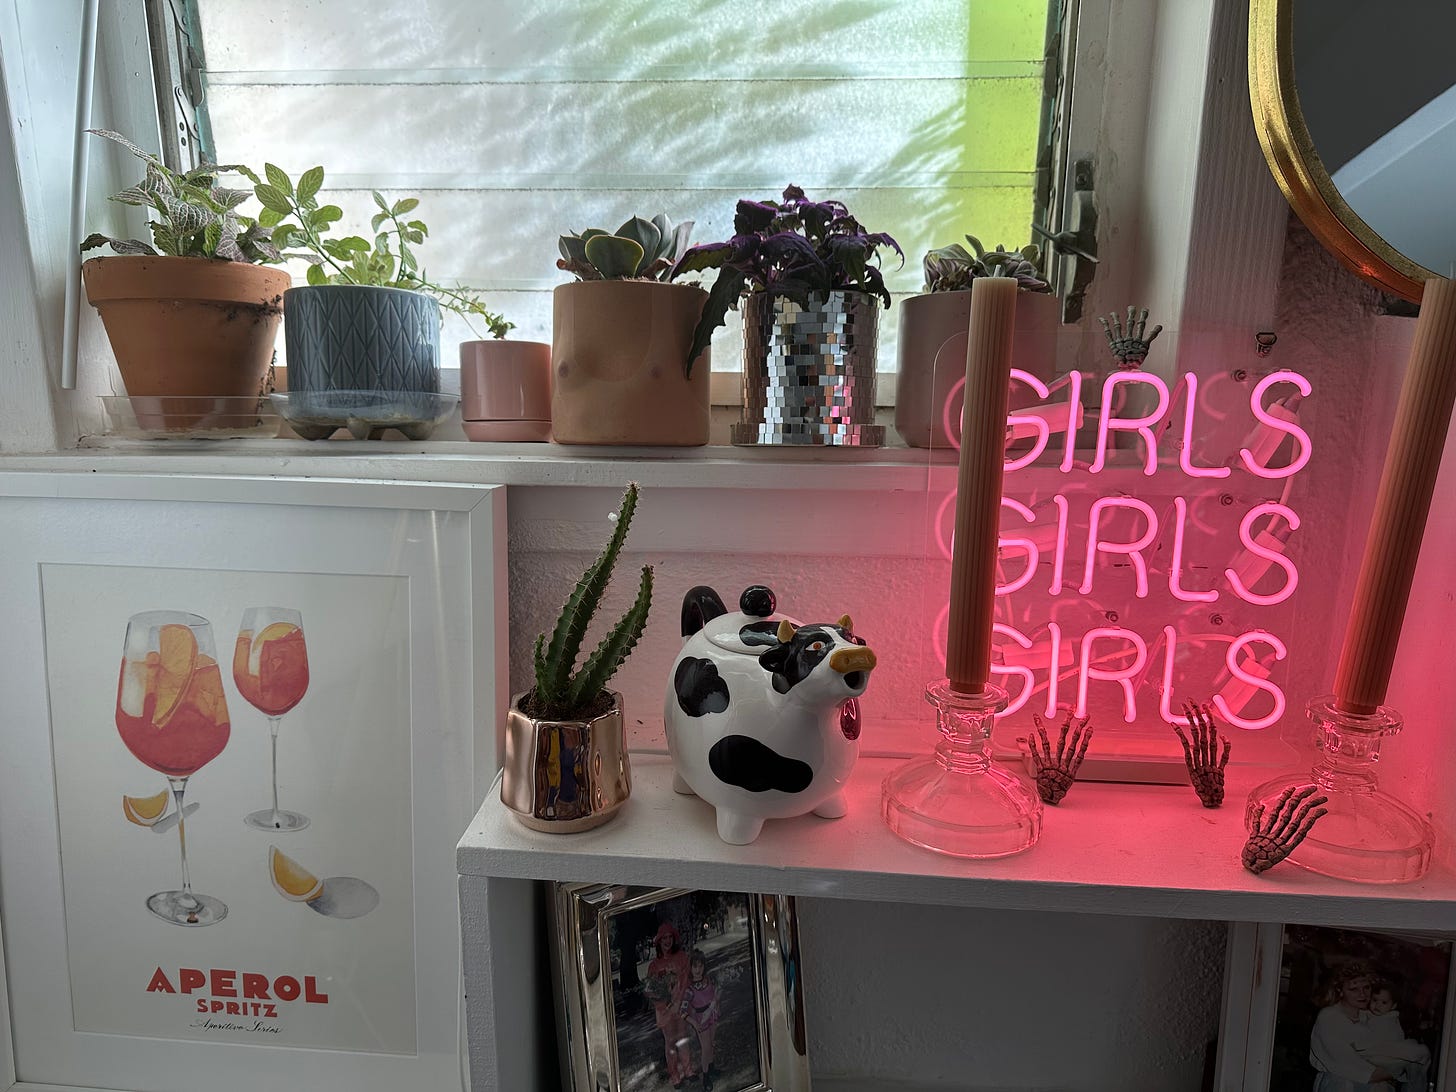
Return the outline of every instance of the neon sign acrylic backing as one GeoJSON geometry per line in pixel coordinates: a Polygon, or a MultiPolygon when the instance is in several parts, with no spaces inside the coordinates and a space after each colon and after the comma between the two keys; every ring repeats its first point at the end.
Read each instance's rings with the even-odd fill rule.
{"type": "MultiPolygon", "coordinates": [[[[1006,487],[1002,505],[994,676],[1012,695],[995,737],[1005,753],[1033,712],[1052,718],[1067,710],[1094,718],[1103,755],[1181,762],[1168,726],[1185,700],[1210,701],[1224,722],[1239,730],[1241,757],[1269,761],[1285,759],[1280,726],[1292,704],[1299,709],[1304,691],[1290,686],[1305,650],[1296,630],[1303,542],[1312,533],[1301,487],[1317,448],[1304,420],[1318,403],[1316,387],[1300,371],[1271,367],[1256,375],[1237,371],[1184,375],[1172,384],[1149,372],[1117,371],[1099,379],[1072,372],[1051,383],[1014,370],[1006,487]]],[[[932,557],[949,562],[955,501],[953,475],[932,467],[932,557]]],[[[944,410],[949,436],[959,436],[959,387],[944,410]]],[[[942,606],[934,627],[934,657],[943,656],[948,606],[942,606]]],[[[1322,664],[1330,653],[1322,644],[1312,651],[1322,664]]]]}

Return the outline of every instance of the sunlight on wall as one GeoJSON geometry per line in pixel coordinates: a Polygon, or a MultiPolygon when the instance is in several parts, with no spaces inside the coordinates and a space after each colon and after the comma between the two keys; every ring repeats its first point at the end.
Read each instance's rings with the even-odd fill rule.
{"type": "MultiPolygon", "coordinates": [[[[590,226],[613,227],[635,213],[696,219],[695,242],[726,238],[738,197],[766,198],[797,182],[813,197],[843,199],[869,229],[893,233],[907,250],[903,268],[889,260],[886,279],[897,295],[919,291],[922,253],[974,233],[989,245],[1028,242],[1041,96],[1047,0],[955,0],[725,3],[696,0],[548,0],[420,0],[404,12],[386,0],[279,0],[263,12],[244,0],[198,0],[208,68],[208,107],[220,161],[274,161],[294,175],[319,162],[327,169],[326,197],[345,209],[344,230],[367,228],[371,188],[419,195],[432,240],[420,250],[431,275],[479,286],[519,327],[513,336],[550,340],[551,288],[565,278],[555,267],[557,235],[590,226]]],[[[715,339],[715,368],[738,368],[738,329],[732,324],[715,339]]],[[[882,321],[880,369],[893,369],[895,321],[882,321]]],[[[445,363],[466,331],[447,323],[445,363]]]]}

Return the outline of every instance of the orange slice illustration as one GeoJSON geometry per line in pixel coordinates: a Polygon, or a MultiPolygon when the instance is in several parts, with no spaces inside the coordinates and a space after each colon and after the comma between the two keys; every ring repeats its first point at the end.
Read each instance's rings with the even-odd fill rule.
{"type": "Polygon", "coordinates": [[[280,895],[291,901],[307,902],[319,897],[323,891],[323,882],[273,845],[269,848],[269,862],[271,882],[280,895]]]}
{"type": "Polygon", "coordinates": [[[156,685],[156,701],[153,724],[162,728],[176,710],[197,666],[198,646],[190,627],[177,624],[167,624],[161,627],[159,638],[159,667],[156,685]]]}
{"type": "Polygon", "coordinates": [[[165,789],[155,795],[148,797],[123,796],[123,812],[129,822],[148,827],[155,825],[165,812],[170,794],[165,789]]]}

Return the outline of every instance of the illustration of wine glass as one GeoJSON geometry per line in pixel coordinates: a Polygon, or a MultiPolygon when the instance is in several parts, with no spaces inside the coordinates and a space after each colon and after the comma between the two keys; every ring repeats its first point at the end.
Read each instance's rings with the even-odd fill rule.
{"type": "Polygon", "coordinates": [[[268,831],[296,831],[305,829],[311,821],[303,814],[278,808],[277,741],[280,719],[303,698],[309,683],[309,668],[301,615],[297,610],[273,607],[251,607],[244,612],[240,625],[233,661],[233,677],[240,693],[247,702],[267,716],[272,747],[272,807],[248,814],[243,821],[249,826],[268,831]]]}
{"type": "Polygon", "coordinates": [[[158,892],[147,899],[147,908],[163,920],[183,926],[207,926],[223,920],[229,911],[225,903],[214,897],[192,891],[186,845],[184,794],[189,777],[222,752],[230,736],[230,723],[210,622],[197,615],[176,611],[150,611],[133,615],[128,621],[118,687],[115,722],[122,741],[138,760],[167,777],[175,800],[181,857],[182,889],[158,892]]]}

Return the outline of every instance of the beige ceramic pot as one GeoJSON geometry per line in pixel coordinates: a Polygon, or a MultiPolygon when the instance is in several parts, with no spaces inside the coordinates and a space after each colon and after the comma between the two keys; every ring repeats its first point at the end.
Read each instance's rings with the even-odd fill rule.
{"type": "MultiPolygon", "coordinates": [[[[914,295],[899,304],[899,325],[895,428],[910,447],[951,447],[945,428],[947,406],[957,381],[964,378],[971,290],[914,295]]],[[[1011,365],[1048,384],[1055,377],[1057,332],[1060,321],[1060,300],[1052,294],[1025,292],[1018,293],[1011,365]]],[[[1022,385],[1015,385],[1012,392],[1012,409],[1040,401],[1022,385]]],[[[960,406],[959,396],[950,407],[952,421],[960,406]]]]}
{"type": "Polygon", "coordinates": [[[460,345],[462,425],[471,440],[507,441],[545,441],[550,439],[551,391],[551,364],[550,345],[540,342],[492,339],[467,341],[460,345]]]}
{"type": "Polygon", "coordinates": [[[631,794],[631,780],[620,693],[608,691],[613,703],[608,711],[590,719],[557,721],[532,718],[520,710],[525,694],[514,696],[507,718],[506,753],[501,786],[501,801],[526,827],[550,833],[572,833],[587,830],[609,821],[631,794]]]}
{"type": "Polygon", "coordinates": [[[695,446],[706,444],[709,438],[710,351],[706,349],[693,363],[690,377],[684,377],[684,364],[707,293],[696,287],[649,281],[627,280],[579,282],[557,287],[554,293],[552,423],[552,439],[564,444],[695,446]]]}
{"type": "MultiPolygon", "coordinates": [[[[283,270],[211,259],[159,256],[116,256],[91,258],[82,267],[88,299],[101,315],[128,394],[134,398],[258,398],[272,356],[285,293],[291,286],[290,276],[283,270]]],[[[191,428],[201,420],[196,413],[166,412],[148,427],[191,428]]]]}

